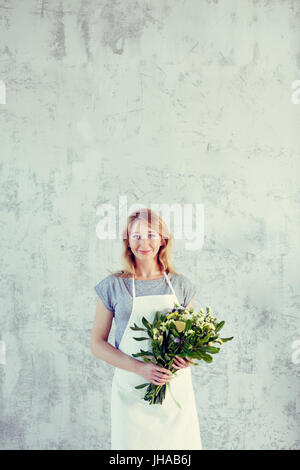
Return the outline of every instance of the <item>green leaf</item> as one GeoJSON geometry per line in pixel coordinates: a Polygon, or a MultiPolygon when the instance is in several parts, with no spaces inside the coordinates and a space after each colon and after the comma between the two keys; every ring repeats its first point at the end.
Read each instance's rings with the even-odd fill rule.
{"type": "Polygon", "coordinates": [[[149,338],[147,337],[133,337],[133,339],[138,340],[136,341],[149,340],[149,338]]]}
{"type": "Polygon", "coordinates": [[[220,321],[222,322],[218,323],[215,329],[215,333],[216,333],[221,330],[222,326],[223,327],[225,323],[225,321],[220,321]]]}
{"type": "Polygon", "coordinates": [[[203,360],[208,363],[212,362],[213,359],[212,356],[211,356],[208,354],[204,354],[202,353],[201,355],[203,360]]]}
{"type": "Polygon", "coordinates": [[[220,350],[221,349],[216,347],[210,346],[203,346],[202,348],[206,354],[206,352],[208,353],[215,354],[219,352],[220,350]]]}
{"type": "Polygon", "coordinates": [[[191,328],[193,321],[190,319],[186,321],[184,332],[185,332],[191,329],[191,328]]]}
{"type": "Polygon", "coordinates": [[[199,342],[199,346],[204,344],[205,343],[209,342],[210,340],[210,336],[208,333],[207,335],[200,339],[199,342]]]}
{"type": "Polygon", "coordinates": [[[135,386],[135,389],[139,389],[143,388],[149,384],[150,383],[145,383],[138,386],[135,386]]]}
{"type": "Polygon", "coordinates": [[[131,327],[129,328],[135,331],[146,331],[146,329],[138,327],[134,322],[134,327],[131,327]]]}
{"type": "Polygon", "coordinates": [[[178,331],[177,330],[176,326],[172,323],[171,322],[170,329],[175,337],[181,338],[180,337],[180,335],[178,331]]]}
{"type": "Polygon", "coordinates": [[[203,357],[203,352],[202,354],[199,350],[195,352],[194,353],[194,358],[201,360],[203,357]]]}
{"type": "Polygon", "coordinates": [[[142,319],[142,322],[144,325],[148,330],[152,330],[152,326],[151,325],[144,316],[142,319]]]}
{"type": "Polygon", "coordinates": [[[211,342],[212,342],[216,339],[217,339],[219,335],[215,335],[217,336],[211,336],[209,340],[211,342]]]}
{"type": "Polygon", "coordinates": [[[230,337],[228,338],[220,338],[224,343],[233,339],[235,337],[230,337]]]}
{"type": "Polygon", "coordinates": [[[161,323],[162,323],[161,316],[161,312],[159,311],[157,311],[154,318],[154,321],[152,322],[153,328],[158,328],[161,323]]]}
{"type": "Polygon", "coordinates": [[[131,355],[134,357],[149,356],[154,356],[154,354],[150,351],[146,351],[140,350],[140,352],[133,354],[131,355]]]}

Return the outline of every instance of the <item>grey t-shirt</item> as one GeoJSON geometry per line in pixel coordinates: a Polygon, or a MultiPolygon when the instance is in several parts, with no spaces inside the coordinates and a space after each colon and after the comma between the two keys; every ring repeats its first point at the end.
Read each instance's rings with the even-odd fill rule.
{"type": "MultiPolygon", "coordinates": [[[[113,312],[116,326],[115,339],[115,347],[118,348],[127,325],[132,309],[133,296],[132,289],[132,278],[121,278],[110,274],[98,283],[94,288],[97,294],[100,298],[107,309],[113,312]]],[[[169,279],[172,285],[178,300],[182,306],[186,307],[194,297],[196,292],[196,286],[191,282],[189,278],[182,274],[169,275],[169,279]]],[[[136,297],[150,295],[160,295],[173,294],[165,277],[154,280],[135,280],[135,293],[136,297]]]]}

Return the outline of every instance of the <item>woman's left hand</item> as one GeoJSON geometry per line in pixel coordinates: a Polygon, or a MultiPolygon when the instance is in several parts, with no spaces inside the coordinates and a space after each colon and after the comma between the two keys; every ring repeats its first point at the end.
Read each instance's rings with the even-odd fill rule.
{"type": "Polygon", "coordinates": [[[195,361],[187,356],[184,357],[186,358],[180,358],[182,357],[175,356],[172,365],[175,369],[179,369],[183,368],[188,367],[190,366],[190,362],[194,362],[195,361]]]}

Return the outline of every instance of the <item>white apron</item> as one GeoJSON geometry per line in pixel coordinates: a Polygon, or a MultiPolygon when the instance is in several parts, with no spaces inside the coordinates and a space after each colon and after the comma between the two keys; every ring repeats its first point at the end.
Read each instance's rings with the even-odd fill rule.
{"type": "MultiPolygon", "coordinates": [[[[152,404],[142,399],[146,392],[147,386],[141,389],[133,388],[148,381],[139,374],[116,367],[113,378],[111,396],[111,450],[201,450],[202,446],[191,373],[191,366],[181,369],[177,369],[176,376],[169,381],[172,394],[176,401],[180,403],[181,409],[176,405],[167,386],[164,400],[162,404],[152,404]]],[[[164,313],[169,309],[174,308],[174,303],[180,305],[168,276],[163,272],[173,294],[167,295],[159,295],[135,296],[134,276],[132,280],[133,298],[132,312],[119,346],[121,351],[131,356],[142,349],[146,351],[151,350],[151,340],[137,341],[132,337],[148,337],[147,333],[142,331],[134,331],[129,328],[135,324],[140,327],[144,327],[141,320],[143,316],[152,324],[156,311],[164,313]]],[[[135,358],[145,363],[141,358],[135,358]]]]}

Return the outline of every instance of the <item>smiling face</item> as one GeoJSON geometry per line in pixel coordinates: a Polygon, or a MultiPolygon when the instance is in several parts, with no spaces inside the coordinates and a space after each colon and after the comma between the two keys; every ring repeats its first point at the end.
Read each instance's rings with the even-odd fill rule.
{"type": "Polygon", "coordinates": [[[157,231],[148,226],[147,222],[144,219],[134,220],[129,230],[129,245],[134,256],[138,258],[139,260],[152,259],[156,256],[159,250],[162,243],[161,241],[161,237],[157,231]]]}

